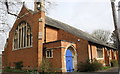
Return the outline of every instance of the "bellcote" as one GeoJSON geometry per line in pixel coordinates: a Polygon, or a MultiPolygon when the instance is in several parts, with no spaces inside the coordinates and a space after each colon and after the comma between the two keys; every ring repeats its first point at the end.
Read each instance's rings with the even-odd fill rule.
{"type": "Polygon", "coordinates": [[[44,11],[45,10],[44,6],[45,8],[44,0],[35,0],[34,3],[34,11],[44,11]]]}

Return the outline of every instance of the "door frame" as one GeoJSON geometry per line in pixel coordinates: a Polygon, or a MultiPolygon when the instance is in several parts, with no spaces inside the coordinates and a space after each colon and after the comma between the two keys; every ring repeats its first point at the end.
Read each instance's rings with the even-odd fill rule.
{"type": "Polygon", "coordinates": [[[71,44],[67,46],[65,50],[64,57],[65,62],[64,60],[64,65],[65,69],[64,67],[65,71],[66,72],[67,72],[66,65],[66,52],[68,49],[71,50],[73,58],[73,68],[75,72],[77,69],[77,52],[75,47],[71,44]]]}

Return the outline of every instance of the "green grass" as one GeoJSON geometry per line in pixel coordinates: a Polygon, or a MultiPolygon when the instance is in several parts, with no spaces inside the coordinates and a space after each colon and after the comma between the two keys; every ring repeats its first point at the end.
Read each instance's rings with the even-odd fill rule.
{"type": "Polygon", "coordinates": [[[11,72],[20,73],[31,74],[29,73],[35,74],[38,72],[35,70],[23,70],[17,69],[5,68],[7,69],[3,70],[3,72],[11,72]]]}
{"type": "Polygon", "coordinates": [[[0,69],[0,72],[2,72],[2,69],[0,69]]]}
{"type": "Polygon", "coordinates": [[[112,67],[110,66],[109,66],[102,67],[102,70],[108,69],[112,67]]]}
{"type": "Polygon", "coordinates": [[[2,72],[27,72],[25,70],[21,70],[15,69],[6,69],[2,72]]]}

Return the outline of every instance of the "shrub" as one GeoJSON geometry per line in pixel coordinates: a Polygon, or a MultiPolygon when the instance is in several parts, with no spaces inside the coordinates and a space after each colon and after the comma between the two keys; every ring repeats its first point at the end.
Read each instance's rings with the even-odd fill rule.
{"type": "Polygon", "coordinates": [[[83,63],[84,62],[79,63],[78,66],[78,71],[83,72],[89,72],[96,71],[102,69],[102,67],[103,67],[101,63],[100,63],[96,60],[94,60],[91,64],[89,60],[87,60],[87,61],[83,63]]]}
{"type": "Polygon", "coordinates": [[[12,72],[12,69],[9,67],[4,67],[6,68],[2,71],[5,72],[12,72]]]}
{"type": "Polygon", "coordinates": [[[8,67],[7,67],[2,71],[5,72],[26,72],[23,70],[15,69],[8,67]]]}
{"type": "Polygon", "coordinates": [[[32,74],[38,74],[37,71],[38,70],[26,70],[16,69],[8,67],[7,67],[2,71],[5,72],[14,72],[19,73],[32,74]]]}
{"type": "Polygon", "coordinates": [[[40,69],[41,72],[50,72],[51,67],[50,63],[48,59],[43,58],[40,69]]]}
{"type": "Polygon", "coordinates": [[[38,72],[35,68],[34,70],[26,70],[26,73],[29,74],[38,74],[38,72]]]}
{"type": "Polygon", "coordinates": [[[110,66],[105,66],[101,68],[103,69],[102,70],[108,69],[112,67],[110,66]]]}
{"type": "Polygon", "coordinates": [[[103,66],[101,62],[100,64],[96,59],[95,61],[91,63],[93,67],[93,70],[96,71],[102,69],[103,66]]]}
{"type": "Polygon", "coordinates": [[[15,62],[15,69],[20,69],[21,70],[23,66],[23,62],[21,61],[19,62],[15,62]]]}
{"type": "Polygon", "coordinates": [[[118,65],[118,61],[116,60],[111,60],[111,67],[117,67],[118,65]]]}

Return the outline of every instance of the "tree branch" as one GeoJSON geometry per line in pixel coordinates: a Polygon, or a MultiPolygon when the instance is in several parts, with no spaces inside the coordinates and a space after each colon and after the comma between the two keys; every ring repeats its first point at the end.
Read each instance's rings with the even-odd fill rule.
{"type": "Polygon", "coordinates": [[[9,5],[7,0],[5,2],[6,10],[7,8],[7,13],[16,17],[18,17],[18,15],[10,12],[9,9],[9,5]]]}

